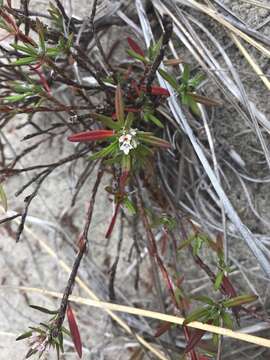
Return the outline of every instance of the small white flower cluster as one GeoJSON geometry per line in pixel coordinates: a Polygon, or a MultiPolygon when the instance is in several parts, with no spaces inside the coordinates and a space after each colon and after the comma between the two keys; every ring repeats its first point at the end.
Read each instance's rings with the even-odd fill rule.
{"type": "Polygon", "coordinates": [[[128,155],[130,150],[133,149],[135,149],[137,147],[138,143],[136,139],[136,135],[137,131],[136,129],[129,129],[128,131],[124,130],[122,133],[122,134],[119,139],[119,142],[120,150],[124,152],[125,155],[128,155]]]}

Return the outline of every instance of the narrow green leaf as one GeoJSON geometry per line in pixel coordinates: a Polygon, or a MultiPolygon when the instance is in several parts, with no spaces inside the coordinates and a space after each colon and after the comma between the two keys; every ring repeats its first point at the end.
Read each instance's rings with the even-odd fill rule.
{"type": "Polygon", "coordinates": [[[205,303],[209,305],[214,305],[215,303],[212,299],[206,296],[196,296],[194,297],[190,297],[193,299],[197,301],[199,301],[205,303]]]}
{"type": "Polygon", "coordinates": [[[24,83],[15,82],[14,85],[13,87],[12,85],[12,90],[16,93],[21,94],[25,94],[26,92],[30,92],[32,91],[29,85],[30,84],[24,83]]]}
{"type": "Polygon", "coordinates": [[[158,55],[160,51],[162,45],[163,37],[162,35],[157,42],[157,43],[152,46],[151,57],[149,55],[150,60],[153,61],[158,55]]]}
{"type": "Polygon", "coordinates": [[[241,295],[236,297],[235,297],[231,299],[224,301],[222,303],[224,307],[229,308],[246,304],[253,302],[258,299],[256,295],[241,295]]]}
{"type": "Polygon", "coordinates": [[[192,97],[189,95],[187,95],[188,104],[187,104],[193,113],[194,115],[201,116],[201,113],[198,105],[196,101],[194,101],[192,97]]]}
{"type": "Polygon", "coordinates": [[[122,161],[121,168],[123,173],[129,172],[131,168],[131,156],[129,155],[123,155],[122,157],[122,161]]]}
{"type": "Polygon", "coordinates": [[[53,314],[53,315],[58,313],[58,310],[50,310],[46,308],[40,306],[32,305],[28,305],[32,308],[41,312],[48,314],[53,314]]]}
{"type": "Polygon", "coordinates": [[[124,203],[124,206],[130,213],[132,215],[136,214],[136,210],[134,205],[128,198],[127,196],[124,200],[123,205],[124,203]]]}
{"type": "Polygon", "coordinates": [[[42,334],[46,334],[46,331],[43,330],[37,327],[35,327],[29,326],[30,329],[38,333],[42,334]]]}
{"type": "Polygon", "coordinates": [[[27,331],[29,332],[26,332],[22,334],[16,338],[16,341],[23,340],[23,339],[31,337],[33,332],[31,331],[27,331]]]}
{"type": "Polygon", "coordinates": [[[63,333],[69,336],[71,336],[70,331],[68,329],[63,326],[62,325],[61,329],[63,333]]]}
{"type": "Polygon", "coordinates": [[[147,60],[145,58],[134,51],[130,49],[127,49],[126,51],[129,56],[144,63],[147,63],[147,60]]]}
{"type": "Polygon", "coordinates": [[[176,90],[178,89],[178,83],[175,78],[162,69],[158,69],[159,74],[176,90]]]}
{"type": "Polygon", "coordinates": [[[110,117],[106,116],[102,114],[94,113],[92,113],[91,116],[95,119],[99,121],[105,126],[111,129],[115,130],[119,130],[121,129],[121,125],[116,121],[115,121],[110,117]]]}
{"type": "Polygon", "coordinates": [[[223,279],[224,273],[222,270],[218,272],[215,280],[214,287],[215,291],[217,291],[220,287],[223,279]]]}
{"type": "Polygon", "coordinates": [[[196,236],[194,239],[194,242],[192,244],[193,249],[193,253],[195,256],[198,255],[199,252],[202,246],[204,241],[200,236],[196,236]]]}
{"type": "Polygon", "coordinates": [[[217,334],[213,334],[212,336],[212,340],[214,345],[217,346],[219,341],[219,335],[217,334]]]}
{"type": "Polygon", "coordinates": [[[193,312],[188,316],[187,317],[184,322],[183,325],[185,325],[193,321],[196,321],[201,319],[206,316],[209,312],[209,309],[207,308],[199,308],[193,312]]]}
{"type": "Polygon", "coordinates": [[[130,129],[132,126],[134,119],[134,113],[130,112],[129,112],[126,118],[124,127],[126,128],[124,129],[130,129]]]}
{"type": "Polygon", "coordinates": [[[36,19],[36,27],[39,37],[39,43],[40,47],[42,50],[45,55],[45,53],[46,49],[44,35],[44,29],[43,25],[39,19],[36,19]]]}
{"type": "Polygon", "coordinates": [[[57,48],[50,48],[46,50],[46,55],[50,57],[54,57],[60,54],[61,53],[61,49],[57,48]]]}
{"type": "Polygon", "coordinates": [[[25,92],[27,93],[17,95],[13,95],[2,98],[4,99],[2,100],[8,103],[13,103],[23,100],[28,96],[34,95],[30,92],[25,92]]]}
{"type": "Polygon", "coordinates": [[[18,51],[18,50],[35,57],[37,56],[37,52],[35,48],[33,47],[34,48],[29,48],[29,47],[17,44],[11,44],[11,45],[14,49],[18,51]]]}
{"type": "Polygon", "coordinates": [[[194,88],[196,88],[204,79],[205,78],[204,74],[199,73],[197,74],[193,77],[193,78],[188,81],[188,85],[194,88]]]}
{"type": "Polygon", "coordinates": [[[14,62],[11,63],[11,65],[17,66],[28,65],[33,63],[37,61],[36,57],[30,56],[28,57],[24,57],[19,59],[14,62]]]}
{"type": "Polygon", "coordinates": [[[231,316],[225,311],[224,311],[222,315],[222,317],[225,327],[231,329],[233,328],[233,320],[231,316]]]}
{"type": "Polygon", "coordinates": [[[184,64],[184,69],[182,75],[182,77],[181,78],[183,83],[188,83],[190,76],[190,69],[189,64],[184,64]]]}
{"type": "Polygon", "coordinates": [[[2,205],[5,211],[7,211],[8,207],[8,204],[6,194],[3,187],[1,183],[0,184],[0,202],[2,205]]]}
{"type": "Polygon", "coordinates": [[[186,92],[181,92],[181,100],[183,105],[189,106],[189,94],[188,96],[186,92]]]}
{"type": "Polygon", "coordinates": [[[161,128],[164,128],[164,126],[159,119],[154,116],[153,114],[149,113],[144,113],[144,117],[146,121],[150,121],[156,125],[157,126],[161,128]]]}
{"type": "Polygon", "coordinates": [[[90,156],[90,160],[97,160],[97,159],[105,157],[115,152],[116,149],[117,151],[118,145],[118,141],[115,141],[108,146],[94,154],[90,156]]]}
{"type": "Polygon", "coordinates": [[[61,330],[58,337],[59,342],[59,346],[62,353],[64,353],[63,340],[63,334],[61,330]]]}
{"type": "MultiPolygon", "coordinates": [[[[217,346],[219,341],[219,337],[221,337],[217,334],[213,334],[212,339],[212,340],[214,344],[215,345],[217,346]]],[[[213,322],[213,325],[218,327],[220,326],[221,318],[222,317],[216,317],[213,322]]]]}

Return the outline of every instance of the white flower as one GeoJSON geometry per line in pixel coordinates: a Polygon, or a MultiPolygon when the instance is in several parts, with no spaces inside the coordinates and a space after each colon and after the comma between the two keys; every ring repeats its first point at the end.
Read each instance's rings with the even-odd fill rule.
{"type": "Polygon", "coordinates": [[[130,150],[136,148],[138,144],[136,139],[135,138],[137,132],[136,129],[130,129],[127,133],[125,130],[121,136],[120,135],[119,142],[120,146],[120,150],[124,152],[125,155],[128,155],[130,150]]]}
{"type": "Polygon", "coordinates": [[[119,142],[122,143],[130,142],[132,138],[132,135],[130,134],[124,134],[119,138],[119,142]]]}
{"type": "Polygon", "coordinates": [[[129,142],[123,142],[121,146],[120,145],[120,150],[121,150],[126,154],[124,155],[128,155],[130,150],[134,148],[133,147],[131,143],[129,142]]]}
{"type": "Polygon", "coordinates": [[[137,132],[137,129],[130,129],[129,133],[133,136],[135,136],[137,132]]]}

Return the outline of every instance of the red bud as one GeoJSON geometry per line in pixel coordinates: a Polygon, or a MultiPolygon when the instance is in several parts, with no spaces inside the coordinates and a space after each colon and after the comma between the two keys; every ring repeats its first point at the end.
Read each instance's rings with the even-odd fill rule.
{"type": "Polygon", "coordinates": [[[75,134],[72,135],[68,137],[68,140],[72,142],[85,142],[99,140],[105,139],[114,135],[114,131],[112,130],[94,130],[92,131],[88,131],[75,134]]]}
{"type": "Polygon", "coordinates": [[[138,54],[143,57],[145,56],[143,50],[141,48],[132,38],[128,37],[127,40],[129,45],[132,50],[138,54]]]}
{"type": "Polygon", "coordinates": [[[80,334],[77,324],[76,319],[72,310],[72,309],[68,303],[67,312],[67,317],[69,325],[71,336],[76,350],[80,358],[82,357],[82,346],[80,334]]]}
{"type": "MultiPolygon", "coordinates": [[[[159,95],[170,96],[170,94],[168,90],[164,88],[160,87],[151,87],[151,94],[154,95],[158,96],[159,95]]],[[[146,91],[146,87],[144,86],[141,87],[141,88],[144,92],[146,91]]]]}

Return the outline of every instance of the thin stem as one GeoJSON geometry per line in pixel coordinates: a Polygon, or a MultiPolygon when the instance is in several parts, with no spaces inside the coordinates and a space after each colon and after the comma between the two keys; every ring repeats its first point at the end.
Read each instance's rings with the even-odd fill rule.
{"type": "Polygon", "coordinates": [[[100,165],[95,183],[92,192],[88,207],[87,214],[86,222],[84,226],[83,233],[81,237],[79,246],[79,250],[76,256],[69,278],[68,282],[63,295],[55,326],[52,332],[52,337],[57,337],[60,331],[65,318],[68,301],[70,295],[72,291],[79,268],[83,257],[86,251],[88,243],[88,233],[92,218],[95,202],[97,192],[103,175],[104,171],[101,165],[100,165]]]}

